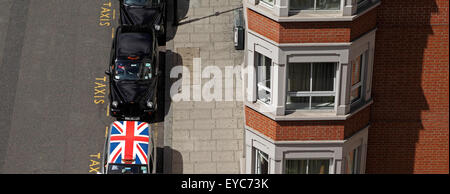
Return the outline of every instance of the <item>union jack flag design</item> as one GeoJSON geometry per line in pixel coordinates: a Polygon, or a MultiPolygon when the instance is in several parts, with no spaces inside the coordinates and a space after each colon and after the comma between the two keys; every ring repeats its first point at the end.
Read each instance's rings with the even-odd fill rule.
{"type": "Polygon", "coordinates": [[[111,127],[111,132],[109,147],[109,157],[108,159],[109,163],[120,164],[147,164],[148,162],[149,131],[149,124],[144,122],[134,121],[115,121],[111,127]]]}

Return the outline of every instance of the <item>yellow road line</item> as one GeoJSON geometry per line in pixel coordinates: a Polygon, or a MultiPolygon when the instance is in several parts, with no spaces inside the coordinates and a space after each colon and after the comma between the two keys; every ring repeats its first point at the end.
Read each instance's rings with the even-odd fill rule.
{"type": "Polygon", "coordinates": [[[106,138],[108,134],[108,130],[109,128],[110,127],[106,126],[105,137],[106,138]]]}
{"type": "Polygon", "coordinates": [[[113,9],[113,20],[115,20],[116,11],[117,10],[113,9]]]}
{"type": "Polygon", "coordinates": [[[155,135],[155,139],[157,139],[158,134],[158,130],[156,128],[158,125],[158,123],[154,123],[155,128],[154,126],[155,135]]]}
{"type": "Polygon", "coordinates": [[[107,105],[106,116],[108,116],[109,118],[110,112],[109,114],[110,111],[109,104],[107,105]]]}
{"type": "Polygon", "coordinates": [[[114,37],[115,29],[116,28],[112,27],[112,40],[114,37]]]}

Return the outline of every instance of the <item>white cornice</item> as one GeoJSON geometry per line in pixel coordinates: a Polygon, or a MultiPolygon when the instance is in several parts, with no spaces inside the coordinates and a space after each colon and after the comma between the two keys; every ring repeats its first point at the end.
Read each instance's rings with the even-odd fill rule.
{"type": "Polygon", "coordinates": [[[265,7],[258,5],[254,5],[245,1],[244,2],[246,7],[271,19],[277,22],[318,22],[349,21],[353,21],[361,16],[377,7],[381,4],[381,1],[380,1],[373,5],[369,8],[361,12],[351,16],[343,16],[342,13],[336,14],[301,14],[290,16],[284,17],[275,15],[271,10],[266,7],[265,7]]]}

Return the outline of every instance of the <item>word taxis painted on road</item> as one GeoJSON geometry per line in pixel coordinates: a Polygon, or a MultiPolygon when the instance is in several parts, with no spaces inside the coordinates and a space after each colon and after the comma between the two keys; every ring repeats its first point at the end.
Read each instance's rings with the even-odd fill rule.
{"type": "Polygon", "coordinates": [[[102,26],[108,26],[106,27],[112,26],[112,22],[115,18],[115,9],[112,8],[112,3],[111,1],[107,1],[102,4],[100,14],[99,21],[99,25],[102,26]]]}
{"type": "Polygon", "coordinates": [[[100,167],[101,163],[100,165],[101,154],[99,153],[95,154],[93,154],[89,156],[90,158],[89,169],[89,173],[100,173],[100,167]]]}
{"type": "Polygon", "coordinates": [[[94,91],[94,103],[97,104],[104,104],[105,102],[106,91],[107,87],[106,83],[107,79],[106,76],[101,78],[96,78],[95,82],[94,91]]]}

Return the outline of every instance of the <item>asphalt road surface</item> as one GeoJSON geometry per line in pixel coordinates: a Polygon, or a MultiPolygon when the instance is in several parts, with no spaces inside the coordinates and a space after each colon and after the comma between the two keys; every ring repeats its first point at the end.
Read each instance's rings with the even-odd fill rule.
{"type": "MultiPolygon", "coordinates": [[[[108,81],[104,73],[108,63],[112,39],[119,15],[117,0],[0,0],[0,173],[84,173],[95,173],[99,170],[107,128],[113,120],[108,111],[108,81]]],[[[158,130],[163,130],[162,123],[156,123],[158,130]]]]}

